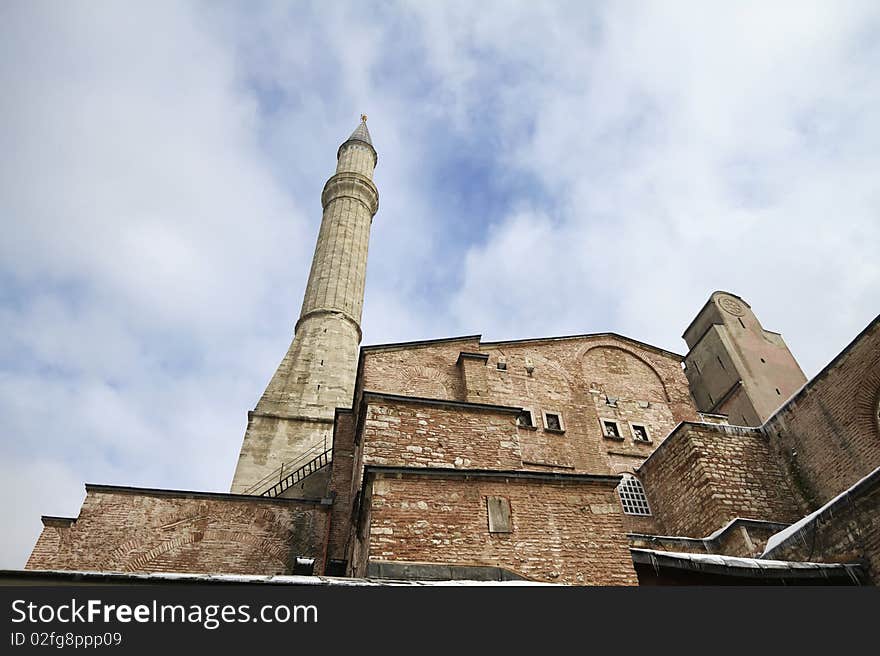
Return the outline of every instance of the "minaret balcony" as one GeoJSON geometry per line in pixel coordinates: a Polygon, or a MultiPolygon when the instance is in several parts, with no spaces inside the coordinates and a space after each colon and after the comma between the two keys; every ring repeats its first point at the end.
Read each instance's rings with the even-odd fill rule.
{"type": "Polygon", "coordinates": [[[327,182],[321,196],[322,206],[325,211],[329,203],[339,198],[348,197],[363,203],[372,216],[377,212],[379,202],[378,191],[372,180],[361,174],[353,172],[341,172],[332,176],[327,182]]]}

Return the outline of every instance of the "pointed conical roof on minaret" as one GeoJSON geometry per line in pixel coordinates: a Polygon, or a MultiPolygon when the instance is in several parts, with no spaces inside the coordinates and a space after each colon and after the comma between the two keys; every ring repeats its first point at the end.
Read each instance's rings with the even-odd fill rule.
{"type": "MultiPolygon", "coordinates": [[[[337,156],[337,158],[343,147],[352,142],[361,142],[369,146],[373,152],[374,160],[377,160],[377,155],[372,143],[371,137],[366,124],[367,118],[366,114],[362,114],[360,123],[350,136],[340,147],[337,156]]],[[[378,161],[374,161],[374,167],[377,162],[378,161]]]]}
{"type": "Polygon", "coordinates": [[[357,140],[362,141],[372,146],[371,138],[366,124],[367,116],[364,114],[361,115],[361,122],[349,138],[348,141],[357,140]]]}

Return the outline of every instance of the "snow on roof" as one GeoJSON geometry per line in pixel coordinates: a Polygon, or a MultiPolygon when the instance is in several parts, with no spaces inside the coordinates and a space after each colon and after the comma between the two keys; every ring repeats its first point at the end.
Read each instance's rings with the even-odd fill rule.
{"type": "Polygon", "coordinates": [[[632,548],[631,552],[639,552],[655,556],[662,556],[705,564],[761,570],[782,570],[803,569],[807,570],[826,569],[839,569],[845,565],[838,563],[822,563],[770,560],[698,553],[674,552],[632,548]]]}
{"type": "Polygon", "coordinates": [[[785,529],[771,536],[768,540],[765,548],[760,558],[764,558],[774,550],[800,533],[821,515],[825,513],[849,495],[857,488],[865,483],[874,477],[880,477],[880,466],[870,473],[829,501],[821,507],[785,529]]]}
{"type": "Polygon", "coordinates": [[[705,540],[713,540],[720,536],[726,531],[734,524],[743,519],[739,517],[735,517],[729,521],[729,522],[718,529],[711,534],[706,536],[705,540]]]}
{"type": "Polygon", "coordinates": [[[629,533],[628,535],[644,538],[648,538],[660,540],[682,541],[709,542],[715,540],[738,523],[746,523],[754,525],[781,526],[785,525],[777,522],[773,522],[743,517],[735,517],[706,537],[694,537],[674,535],[662,535],[635,533],[629,533]]]}

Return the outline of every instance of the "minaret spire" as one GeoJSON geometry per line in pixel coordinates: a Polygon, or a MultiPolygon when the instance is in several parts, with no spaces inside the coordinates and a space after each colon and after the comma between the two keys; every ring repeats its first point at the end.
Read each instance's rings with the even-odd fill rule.
{"type": "Polygon", "coordinates": [[[361,114],[361,122],[351,135],[348,141],[355,140],[362,141],[372,146],[371,138],[367,126],[367,114],[361,114]]]}
{"type": "MultiPolygon", "coordinates": [[[[231,492],[260,494],[282,475],[281,467],[295,468],[297,462],[315,457],[331,446],[335,408],[351,406],[361,333],[360,324],[363,304],[369,236],[372,219],[378,209],[378,192],[372,179],[377,157],[366,123],[366,115],[362,114],[360,124],[338,150],[336,172],[328,180],[321,195],[323,215],[299,319],[296,324],[294,337],[289,349],[253,412],[249,413],[249,420],[231,492]]],[[[321,477],[310,477],[312,485],[321,477]]]]}

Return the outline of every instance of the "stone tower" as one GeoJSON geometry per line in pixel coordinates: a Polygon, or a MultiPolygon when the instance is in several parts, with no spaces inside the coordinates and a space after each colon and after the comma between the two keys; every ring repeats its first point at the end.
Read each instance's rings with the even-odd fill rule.
{"type": "Polygon", "coordinates": [[[737,295],[716,290],[682,335],[690,349],[685,359],[685,370],[692,394],[700,411],[728,415],[730,425],[760,426],[795,392],[806,382],[806,378],[780,334],[764,330],[748,304],[737,295]]]}
{"type": "MultiPolygon", "coordinates": [[[[232,493],[259,494],[331,448],[335,408],[351,406],[357,365],[369,238],[372,219],[378,208],[378,192],[371,178],[378,159],[366,125],[366,116],[361,116],[361,122],[352,134],[338,149],[336,172],[327,182],[322,193],[323,215],[301,311],[290,347],[255,408],[248,416],[248,424],[231,488],[232,493]]],[[[310,476],[310,490],[295,489],[290,492],[320,494],[321,476],[310,476]]]]}

